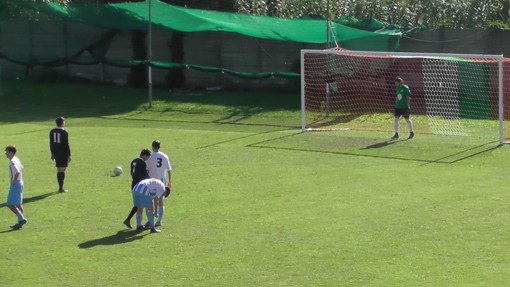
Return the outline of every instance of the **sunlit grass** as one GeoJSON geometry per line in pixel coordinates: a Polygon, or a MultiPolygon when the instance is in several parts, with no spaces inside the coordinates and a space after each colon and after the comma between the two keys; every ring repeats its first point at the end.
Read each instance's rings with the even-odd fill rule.
{"type": "MultiPolygon", "coordinates": [[[[286,101],[265,103],[253,94],[241,101],[242,94],[209,94],[210,98],[165,99],[157,94],[153,107],[148,109],[143,91],[109,87],[105,105],[92,103],[106,93],[103,87],[74,88],[75,94],[60,93],[62,88],[69,92],[72,87],[27,88],[20,99],[1,100],[2,145],[16,144],[25,169],[25,208],[29,223],[21,230],[12,233],[9,227],[16,218],[3,204],[0,210],[0,238],[3,248],[0,276],[0,286],[277,286],[504,286],[510,277],[507,242],[509,192],[506,184],[510,173],[505,167],[510,159],[507,147],[498,147],[496,140],[473,137],[449,137],[420,133],[412,140],[390,141],[387,130],[352,130],[335,132],[301,133],[298,108],[286,101]],[[161,140],[163,149],[171,158],[174,178],[172,195],[166,202],[167,209],[161,234],[134,233],[121,224],[131,207],[129,173],[113,178],[112,169],[116,166],[125,166],[155,139],[161,140]],[[47,137],[57,115],[66,115],[73,156],[66,181],[67,194],[56,194],[55,169],[50,159],[47,137]],[[39,91],[53,94],[50,101],[33,104],[30,99],[38,96],[39,91]],[[83,97],[92,92],[88,101],[76,99],[77,106],[68,97],[83,97]],[[237,113],[245,108],[253,112],[237,113]],[[227,99],[236,96],[229,105],[227,99]]],[[[391,117],[382,114],[375,122],[391,125],[391,117]]],[[[7,178],[7,158],[0,170],[0,178],[7,178]]],[[[2,181],[6,192],[9,183],[2,181]]]]}

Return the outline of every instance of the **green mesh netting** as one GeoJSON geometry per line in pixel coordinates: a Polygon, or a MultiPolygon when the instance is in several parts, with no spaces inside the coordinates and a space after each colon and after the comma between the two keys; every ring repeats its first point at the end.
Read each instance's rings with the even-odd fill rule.
{"type": "MultiPolygon", "coordinates": [[[[170,29],[183,32],[191,32],[218,31],[236,33],[251,37],[274,40],[321,44],[328,41],[326,25],[326,20],[300,19],[287,19],[184,8],[167,4],[157,0],[143,2],[110,4],[63,4],[48,2],[42,2],[3,1],[0,5],[33,10],[49,15],[98,27],[115,30],[147,30],[149,18],[149,4],[152,9],[152,29],[170,29]]],[[[84,42],[87,46],[77,49],[75,55],[49,59],[47,55],[31,55],[24,57],[18,55],[14,56],[0,50],[0,57],[7,59],[18,64],[31,65],[56,65],[68,63],[90,64],[101,63],[122,67],[131,67],[139,65],[151,65],[158,68],[167,69],[185,67],[212,72],[221,71],[242,77],[262,78],[275,76],[280,77],[300,77],[297,73],[277,72],[247,73],[214,67],[208,67],[179,63],[171,63],[136,61],[121,61],[105,58],[103,53],[93,53],[94,48],[99,50],[104,39],[98,39],[94,45],[84,42]],[[91,51],[92,58],[82,57],[84,50],[91,51]]],[[[389,51],[395,51],[399,49],[399,42],[401,34],[398,29],[373,32],[356,29],[334,22],[330,22],[331,40],[336,42],[343,48],[354,50],[389,51]]]]}

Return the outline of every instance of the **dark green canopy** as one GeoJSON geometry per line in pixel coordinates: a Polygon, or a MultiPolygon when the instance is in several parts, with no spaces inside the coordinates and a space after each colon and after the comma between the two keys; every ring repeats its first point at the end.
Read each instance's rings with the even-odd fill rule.
{"type": "MultiPolygon", "coordinates": [[[[152,29],[170,29],[185,32],[219,31],[236,33],[257,38],[308,43],[326,43],[327,24],[326,20],[296,19],[287,19],[203,10],[191,9],[170,5],[157,0],[152,0],[152,29]]],[[[12,1],[6,1],[5,4],[34,10],[51,15],[100,27],[124,30],[144,30],[148,29],[149,13],[149,1],[132,3],[104,4],[63,4],[48,2],[43,3],[12,1]]],[[[396,51],[399,47],[400,32],[396,29],[379,32],[371,32],[353,28],[334,22],[330,22],[331,40],[340,43],[342,47],[355,50],[396,51]]]]}

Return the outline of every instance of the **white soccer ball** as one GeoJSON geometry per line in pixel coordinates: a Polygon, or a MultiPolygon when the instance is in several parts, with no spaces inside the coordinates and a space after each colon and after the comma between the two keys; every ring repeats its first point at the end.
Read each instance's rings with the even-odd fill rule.
{"type": "Polygon", "coordinates": [[[113,173],[117,176],[121,175],[123,172],[123,171],[122,167],[118,166],[113,169],[113,173]]]}

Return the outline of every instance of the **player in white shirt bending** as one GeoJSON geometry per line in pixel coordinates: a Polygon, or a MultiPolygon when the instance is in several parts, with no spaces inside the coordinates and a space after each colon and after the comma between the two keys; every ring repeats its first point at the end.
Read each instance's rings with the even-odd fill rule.
{"type": "MultiPolygon", "coordinates": [[[[161,180],[168,188],[172,188],[171,179],[171,165],[168,156],[164,153],[160,151],[160,141],[154,140],[152,143],[152,148],[153,152],[147,161],[147,167],[148,173],[151,178],[155,178],[161,180]]],[[[163,198],[159,199],[155,198],[154,202],[155,206],[155,210],[158,219],[154,226],[161,226],[161,223],[165,210],[163,202],[163,198]]]]}
{"type": "Polygon", "coordinates": [[[154,217],[153,203],[153,199],[158,198],[160,199],[170,194],[170,190],[162,181],[153,178],[149,178],[141,181],[134,186],[132,191],[133,199],[133,203],[137,208],[136,220],[137,222],[137,231],[141,231],[145,229],[142,223],[142,216],[143,210],[145,207],[150,226],[151,233],[159,233],[160,231],[155,228],[154,217]]]}

